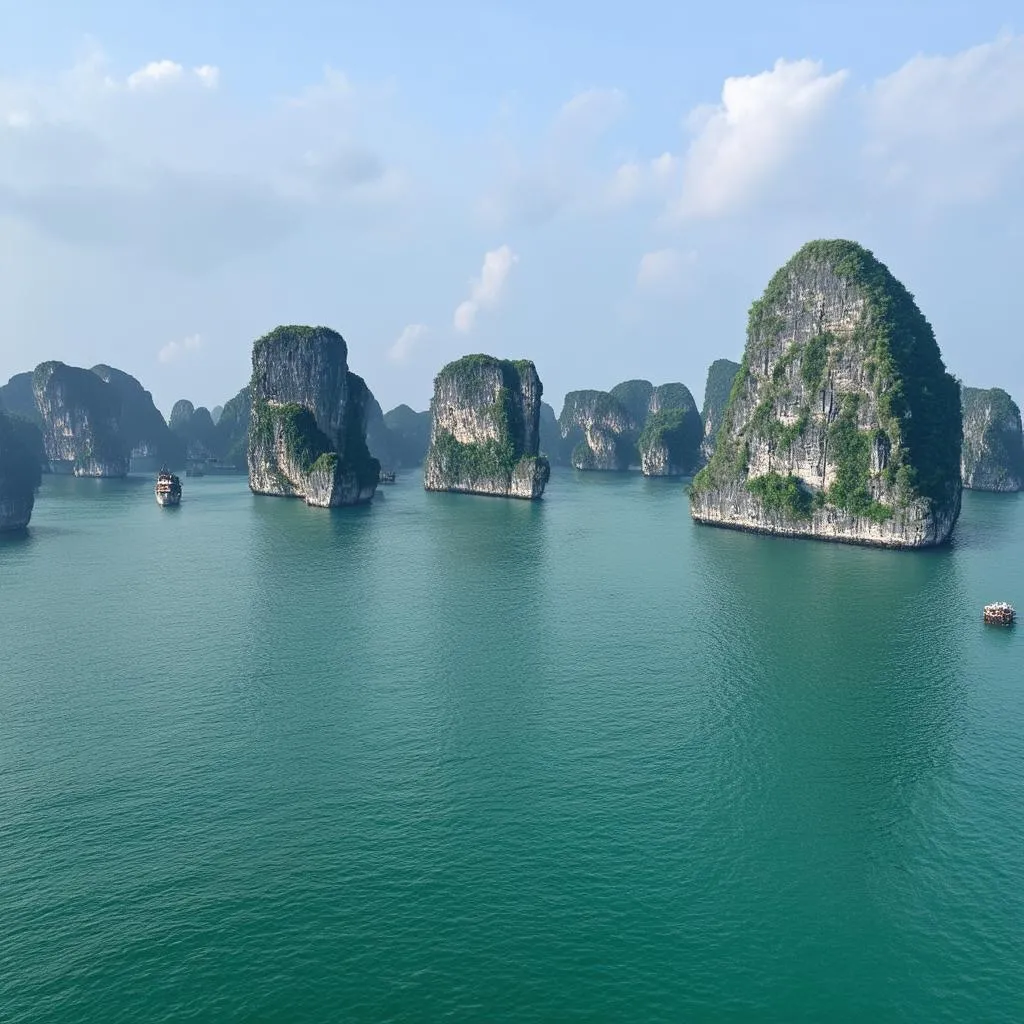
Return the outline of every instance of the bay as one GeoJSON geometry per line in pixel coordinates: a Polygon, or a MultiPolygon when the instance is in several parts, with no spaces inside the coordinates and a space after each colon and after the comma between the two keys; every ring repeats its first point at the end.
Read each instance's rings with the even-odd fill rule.
{"type": "Polygon", "coordinates": [[[0,542],[0,1020],[14,1022],[420,1020],[1019,1021],[1024,1003],[1024,645],[1019,631],[983,627],[981,605],[1002,598],[1024,606],[1024,496],[967,493],[953,546],[934,552],[887,552],[695,527],[679,482],[557,470],[542,503],[424,493],[415,473],[379,490],[372,507],[331,512],[249,494],[244,478],[187,479],[180,509],[157,508],[150,478],[104,481],[46,478],[28,536],[0,542]]]}

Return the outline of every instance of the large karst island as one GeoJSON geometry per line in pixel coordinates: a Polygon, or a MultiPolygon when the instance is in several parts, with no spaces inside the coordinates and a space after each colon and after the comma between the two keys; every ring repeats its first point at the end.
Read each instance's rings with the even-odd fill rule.
{"type": "Polygon", "coordinates": [[[624,471],[638,463],[647,476],[679,476],[694,471],[698,462],[702,428],[700,416],[690,391],[682,383],[668,383],[656,387],[648,380],[636,379],[620,383],[607,392],[592,389],[567,393],[558,423],[564,449],[568,449],[571,466],[582,471],[624,471]]]}
{"type": "Polygon", "coordinates": [[[699,522],[762,532],[911,549],[947,542],[960,512],[962,427],[959,384],[946,370],[931,328],[905,287],[867,249],[845,240],[809,242],[773,276],[762,297],[751,306],[745,351],[725,409],[710,461],[694,479],[690,494],[692,517],[699,522]]]}
{"type": "Polygon", "coordinates": [[[430,445],[424,465],[424,488],[431,491],[448,491],[526,499],[540,499],[550,476],[549,460],[539,454],[541,397],[544,390],[533,363],[527,360],[511,361],[477,353],[447,364],[435,378],[430,445]]]}
{"type": "Polygon", "coordinates": [[[963,440],[961,469],[964,486],[972,489],[992,491],[1015,492],[1024,489],[1024,443],[1020,410],[1009,394],[1000,388],[984,389],[963,386],[961,393],[963,420],[963,440]]]}
{"type": "Polygon", "coordinates": [[[33,510],[36,492],[41,483],[43,451],[40,431],[34,423],[16,415],[9,415],[0,407],[0,532],[19,531],[28,526],[33,510]]]}
{"type": "Polygon", "coordinates": [[[92,371],[51,360],[37,366],[32,377],[34,397],[41,421],[46,458],[52,471],[90,477],[123,477],[128,473],[130,448],[120,430],[122,399],[117,388],[92,371]]]}
{"type": "Polygon", "coordinates": [[[371,395],[363,379],[347,370],[347,346],[341,335],[327,327],[280,326],[254,343],[249,397],[251,404],[247,459],[250,489],[257,494],[302,497],[309,506],[332,507],[370,502],[378,485],[380,465],[368,452],[366,441],[366,417],[371,395]]]}

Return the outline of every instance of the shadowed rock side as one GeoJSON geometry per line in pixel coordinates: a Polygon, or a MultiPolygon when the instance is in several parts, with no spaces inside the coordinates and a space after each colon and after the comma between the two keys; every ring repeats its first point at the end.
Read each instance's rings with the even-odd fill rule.
{"type": "Polygon", "coordinates": [[[189,400],[181,399],[173,405],[169,421],[169,428],[184,449],[187,459],[193,461],[202,461],[217,457],[217,443],[218,431],[210,412],[205,406],[195,407],[189,400]]]}
{"type": "Polygon", "coordinates": [[[180,465],[185,457],[184,446],[170,430],[162,415],[156,407],[151,394],[136,378],[120,370],[105,364],[98,364],[91,371],[112,387],[119,395],[121,406],[119,421],[119,433],[130,451],[140,456],[148,456],[170,466],[180,465]]]}
{"type": "Polygon", "coordinates": [[[368,392],[366,419],[366,441],[369,452],[380,464],[382,471],[396,471],[399,466],[399,459],[394,440],[386,423],[382,409],[372,392],[368,392]]]}
{"type": "Polygon", "coordinates": [[[549,460],[539,455],[539,422],[542,385],[532,362],[502,360],[486,355],[470,355],[445,366],[435,379],[430,446],[424,466],[424,486],[427,490],[452,491],[528,499],[540,499],[550,475],[549,460]]]}
{"type": "Polygon", "coordinates": [[[1008,393],[999,388],[985,389],[962,387],[961,392],[963,419],[963,442],[961,462],[961,472],[964,486],[972,489],[1007,492],[1024,490],[1024,443],[1020,411],[1008,393]]]}
{"type": "Polygon", "coordinates": [[[47,362],[39,365],[33,373],[33,389],[36,403],[42,422],[44,449],[52,471],[90,477],[124,477],[128,470],[129,447],[120,433],[121,400],[117,390],[91,371],[57,362],[47,362]]]}
{"type": "Polygon", "coordinates": [[[701,420],[693,396],[682,383],[669,383],[653,389],[649,401],[649,412],[637,444],[643,474],[649,476],[679,476],[691,473],[698,467],[702,434],[701,420]]]}
{"type": "Polygon", "coordinates": [[[571,450],[567,450],[559,428],[558,419],[553,407],[542,401],[539,422],[540,451],[553,466],[569,466],[571,450]]]}
{"type": "Polygon", "coordinates": [[[709,461],[714,451],[716,435],[721,423],[735,377],[740,368],[740,364],[727,359],[718,359],[709,366],[704,395],[704,403],[701,415],[703,430],[703,438],[701,444],[701,456],[704,462],[709,461]]]}
{"type": "Polygon", "coordinates": [[[249,386],[246,386],[224,405],[221,413],[217,420],[214,438],[215,454],[224,464],[241,467],[246,466],[251,407],[249,386]]]}
{"type": "Polygon", "coordinates": [[[571,453],[570,462],[575,469],[585,471],[623,471],[628,469],[635,453],[636,438],[639,430],[636,420],[619,400],[607,392],[592,390],[581,390],[567,393],[559,420],[559,428],[565,445],[571,453]]]}
{"type": "Polygon", "coordinates": [[[842,240],[809,242],[773,277],[761,299],[751,306],[744,359],[735,379],[711,460],[692,482],[691,514],[700,522],[763,532],[893,547],[925,547],[947,542],[959,515],[961,499],[960,460],[962,433],[959,387],[944,366],[930,326],[907,291],[872,254],[854,243],[842,240]]]}
{"type": "Polygon", "coordinates": [[[643,379],[634,379],[617,384],[610,391],[611,396],[617,400],[627,412],[638,430],[642,428],[652,407],[655,389],[651,382],[643,379]]]}
{"type": "Polygon", "coordinates": [[[281,326],[255,342],[253,350],[253,372],[250,385],[251,409],[248,449],[249,486],[257,494],[302,497],[309,506],[332,507],[366,503],[373,497],[379,480],[380,464],[366,449],[366,415],[371,396],[363,379],[347,370],[347,346],[339,333],[325,327],[281,326]]]}
{"type": "Polygon", "coordinates": [[[32,372],[24,372],[12,376],[6,385],[0,387],[0,409],[34,423],[38,426],[42,427],[42,421],[36,402],[32,384],[32,372]]]}
{"type": "Polygon", "coordinates": [[[407,405],[402,404],[384,414],[384,422],[390,433],[392,447],[399,467],[404,468],[413,468],[423,464],[430,444],[431,418],[429,411],[417,412],[407,405]]]}
{"type": "Polygon", "coordinates": [[[42,436],[38,427],[27,420],[0,411],[0,532],[10,532],[24,529],[29,524],[34,505],[35,495],[41,481],[42,436]]]}

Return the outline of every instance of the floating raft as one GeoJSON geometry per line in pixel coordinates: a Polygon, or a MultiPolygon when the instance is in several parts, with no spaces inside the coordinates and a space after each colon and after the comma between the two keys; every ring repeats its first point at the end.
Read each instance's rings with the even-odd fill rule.
{"type": "Polygon", "coordinates": [[[1016,615],[1015,609],[1009,604],[1005,602],[996,602],[985,606],[983,612],[983,618],[985,623],[998,625],[1010,625],[1014,623],[1016,615]]]}

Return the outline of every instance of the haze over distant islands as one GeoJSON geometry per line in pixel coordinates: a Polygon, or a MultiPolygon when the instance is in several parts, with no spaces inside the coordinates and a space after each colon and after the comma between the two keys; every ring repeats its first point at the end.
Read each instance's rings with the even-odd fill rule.
{"type": "Polygon", "coordinates": [[[397,21],[373,5],[349,15],[300,0],[255,22],[237,11],[169,24],[118,16],[117,4],[36,15],[32,6],[8,12],[0,48],[0,216],[9,258],[0,257],[0,381],[47,358],[86,368],[104,362],[144,382],[166,418],[180,396],[211,410],[248,381],[250,341],[278,322],[336,324],[352,347],[352,370],[370,382],[381,407],[427,408],[436,369],[470,351],[531,355],[556,411],[570,390],[609,388],[636,375],[699,386],[711,355],[739,360],[747,307],[774,270],[808,238],[851,237],[880,254],[928,313],[949,369],[966,382],[994,383],[1024,395],[1015,289],[1024,197],[1024,107],[1006,98],[1024,95],[1024,41],[1004,4],[943,5],[921,12],[886,5],[882,32],[866,8],[830,8],[809,21],[794,2],[686,10],[643,1],[627,10],[590,5],[582,33],[576,11],[504,6],[460,12],[444,4],[397,21]],[[729,38],[728,49],[704,45],[708,38],[729,38]]]}

